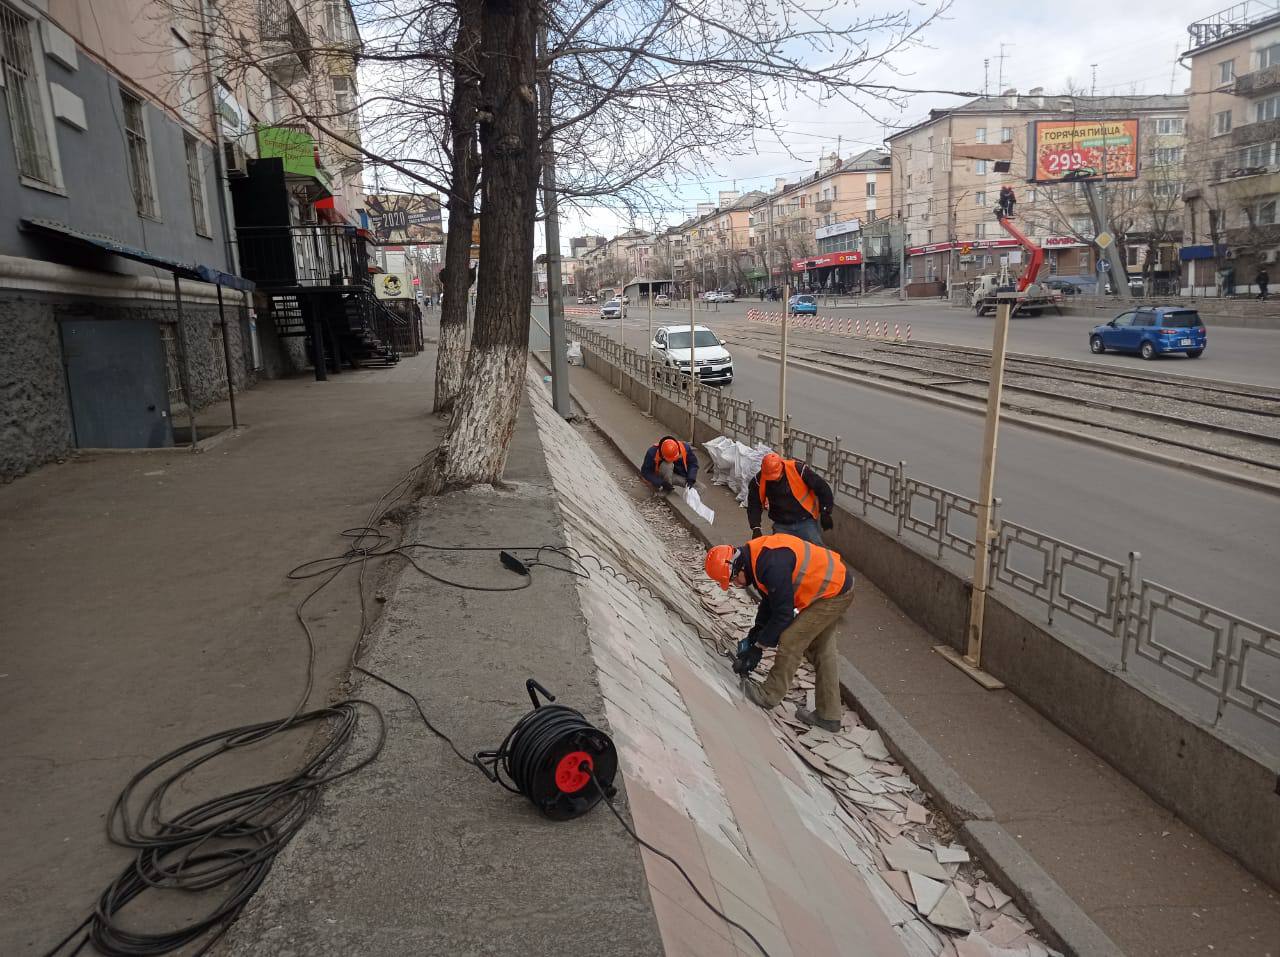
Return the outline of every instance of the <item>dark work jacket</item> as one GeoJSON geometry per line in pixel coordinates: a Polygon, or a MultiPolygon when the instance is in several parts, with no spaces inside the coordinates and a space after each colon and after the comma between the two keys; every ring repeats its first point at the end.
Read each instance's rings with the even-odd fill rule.
{"type": "MultiPolygon", "coordinates": [[[[785,473],[776,480],[767,484],[765,490],[769,508],[768,514],[773,523],[791,524],[812,517],[793,496],[785,473]]],[[[820,514],[830,514],[833,506],[833,493],[828,483],[814,470],[803,463],[797,462],[797,469],[803,482],[813,491],[818,500],[820,514]]],[[[746,504],[749,528],[760,528],[763,509],[760,499],[760,474],[749,482],[746,504]]]]}
{"type": "MultiPolygon", "coordinates": [[[[753,572],[745,545],[741,550],[742,566],[748,584],[754,586],[762,583],[767,591],[762,591],[755,624],[748,636],[761,646],[776,647],[784,630],[790,625],[795,616],[795,596],[793,578],[796,568],[795,553],[789,549],[769,548],[762,549],[753,572]]],[[[854,576],[848,569],[841,595],[853,588],[854,576]]]]}
{"type": "MultiPolygon", "coordinates": [[[[644,458],[641,468],[641,475],[648,482],[657,488],[661,488],[663,481],[656,471],[660,462],[659,453],[659,448],[663,440],[673,436],[663,436],[660,440],[649,448],[644,458]]],[[[689,443],[681,442],[688,464],[687,472],[683,462],[679,458],[673,463],[675,475],[683,476],[687,482],[696,481],[699,464],[696,454],[689,443]]]]}

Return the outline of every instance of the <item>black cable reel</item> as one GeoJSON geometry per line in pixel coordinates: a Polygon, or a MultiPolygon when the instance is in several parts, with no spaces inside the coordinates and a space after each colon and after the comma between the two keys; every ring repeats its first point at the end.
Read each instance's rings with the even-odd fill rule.
{"type": "Polygon", "coordinates": [[[545,703],[556,701],[555,696],[532,677],[525,684],[534,708],[520,718],[497,750],[476,753],[473,760],[487,777],[512,792],[525,795],[544,816],[557,821],[569,820],[587,813],[604,797],[612,798],[616,792],[613,782],[617,772],[617,752],[609,735],[590,724],[579,711],[564,705],[545,703]]]}

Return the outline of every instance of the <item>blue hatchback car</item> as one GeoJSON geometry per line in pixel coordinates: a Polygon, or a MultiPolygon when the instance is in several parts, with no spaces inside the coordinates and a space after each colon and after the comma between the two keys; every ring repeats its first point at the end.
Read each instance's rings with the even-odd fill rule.
{"type": "Polygon", "coordinates": [[[815,296],[804,294],[792,296],[789,302],[790,312],[794,315],[804,314],[817,315],[817,305],[815,296]]]}
{"type": "Polygon", "coordinates": [[[1094,327],[1090,334],[1089,343],[1091,353],[1100,354],[1109,351],[1136,353],[1149,360],[1166,353],[1182,353],[1193,359],[1202,356],[1207,344],[1207,335],[1204,323],[1196,310],[1179,307],[1136,307],[1122,313],[1108,323],[1094,327]]]}

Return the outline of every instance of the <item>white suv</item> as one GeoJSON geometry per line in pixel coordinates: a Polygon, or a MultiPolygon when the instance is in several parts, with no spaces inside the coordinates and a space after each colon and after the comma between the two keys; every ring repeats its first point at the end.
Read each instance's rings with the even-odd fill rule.
{"type": "MultiPolygon", "coordinates": [[[[733,382],[733,366],[732,357],[724,344],[712,330],[705,326],[697,325],[693,327],[693,356],[699,381],[727,386],[733,382]]],[[[690,326],[663,326],[656,330],[651,345],[651,359],[688,374],[690,366],[690,326]]]]}

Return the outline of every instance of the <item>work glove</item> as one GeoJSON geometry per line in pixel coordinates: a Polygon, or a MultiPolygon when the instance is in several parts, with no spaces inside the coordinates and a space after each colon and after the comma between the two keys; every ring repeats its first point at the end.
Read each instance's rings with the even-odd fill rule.
{"type": "Polygon", "coordinates": [[[751,531],[752,531],[752,538],[762,537],[762,531],[760,527],[753,527],[751,531]]]}
{"type": "Polygon", "coordinates": [[[755,642],[752,634],[738,642],[733,667],[734,673],[741,676],[750,674],[760,662],[762,655],[762,650],[755,642]]]}
{"type": "Polygon", "coordinates": [[[674,486],[670,483],[664,482],[662,486],[662,492],[671,492],[674,490],[674,486]]]}
{"type": "Polygon", "coordinates": [[[820,517],[820,525],[823,530],[831,530],[833,527],[833,521],[831,515],[825,511],[820,517]]]}
{"type": "Polygon", "coordinates": [[[689,489],[693,489],[696,484],[696,480],[692,479],[686,479],[686,487],[689,489]]]}

